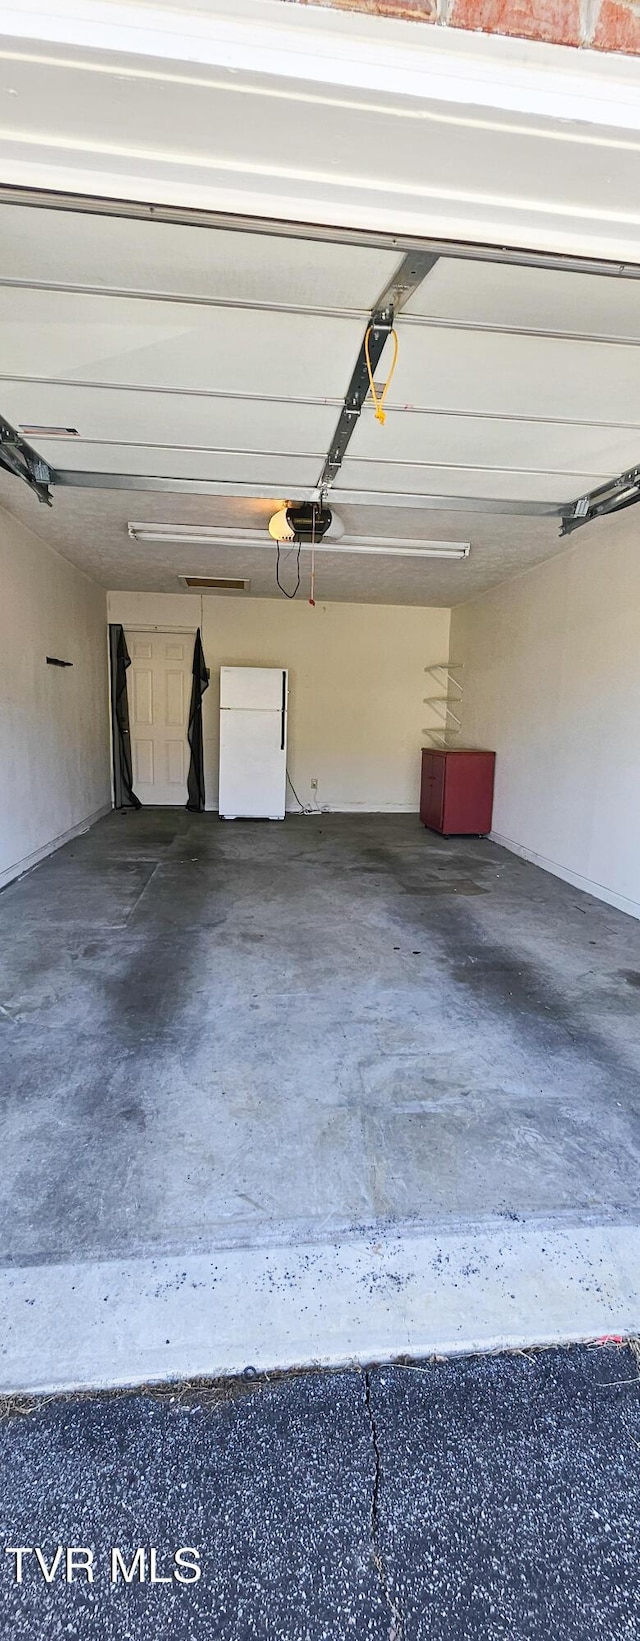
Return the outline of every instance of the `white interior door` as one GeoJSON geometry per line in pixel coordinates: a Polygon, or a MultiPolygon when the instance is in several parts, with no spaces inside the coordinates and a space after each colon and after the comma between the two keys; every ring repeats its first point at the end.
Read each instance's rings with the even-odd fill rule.
{"type": "Polygon", "coordinates": [[[192,674],[194,635],[164,632],[137,632],[124,629],[131,662],[127,674],[134,790],[143,804],[183,806],[186,802],[189,753],[187,732],[192,674]]]}

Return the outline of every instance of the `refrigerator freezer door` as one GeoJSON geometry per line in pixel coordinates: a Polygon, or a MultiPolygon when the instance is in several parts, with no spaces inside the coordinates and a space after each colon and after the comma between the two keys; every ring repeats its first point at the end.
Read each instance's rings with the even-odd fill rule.
{"type": "Polygon", "coordinates": [[[283,669],[222,666],[220,670],[220,709],[237,709],[280,710],[283,696],[283,669]]]}
{"type": "MultiPolygon", "coordinates": [[[[284,819],[286,787],[286,737],[283,733],[283,716],[281,710],[244,709],[240,710],[222,710],[220,716],[220,768],[219,813],[224,818],[261,818],[284,819]]],[[[282,691],[282,672],[278,675],[282,691]]]]}

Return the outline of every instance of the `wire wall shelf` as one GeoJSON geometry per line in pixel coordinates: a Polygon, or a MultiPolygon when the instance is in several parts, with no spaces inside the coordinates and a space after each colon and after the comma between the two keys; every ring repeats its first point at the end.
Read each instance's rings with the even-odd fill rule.
{"type": "Polygon", "coordinates": [[[433,715],[437,717],[439,721],[424,728],[423,733],[433,745],[446,748],[455,744],[456,737],[460,735],[462,727],[462,720],[460,714],[463,697],[463,682],[458,675],[464,671],[464,664],[449,661],[442,663],[434,663],[424,669],[426,674],[435,687],[439,687],[439,693],[423,698],[423,703],[429,706],[433,715]]]}

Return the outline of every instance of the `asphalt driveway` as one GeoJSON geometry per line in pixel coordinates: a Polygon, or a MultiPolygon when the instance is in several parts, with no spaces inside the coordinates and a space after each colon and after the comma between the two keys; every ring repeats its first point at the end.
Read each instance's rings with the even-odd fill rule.
{"type": "Polygon", "coordinates": [[[379,1641],[610,1641],[635,1641],[640,1633],[638,1559],[640,1372],[632,1349],[607,1345],[324,1374],[309,1372],[273,1380],[250,1376],[213,1385],[6,1404],[0,1430],[4,1546],[1,1635],[15,1641],[143,1641],[337,1641],[368,1636],[379,1641]]]}

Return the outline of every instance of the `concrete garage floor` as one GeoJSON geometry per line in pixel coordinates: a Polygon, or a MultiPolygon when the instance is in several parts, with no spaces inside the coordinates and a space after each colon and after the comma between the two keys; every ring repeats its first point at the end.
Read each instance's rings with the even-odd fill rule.
{"type": "MultiPolygon", "coordinates": [[[[236,1367],[260,1355],[261,1339],[236,1317],[233,1360],[206,1355],[229,1327],[224,1282],[252,1296],[275,1288],[297,1312],[284,1362],[322,1358],[322,1334],[339,1327],[327,1356],[345,1361],[368,1350],[358,1318],[348,1312],[358,1287],[373,1354],[430,1345],[493,1343],[505,1338],[584,1336],[591,1327],[640,1328],[639,1296],[619,1258],[632,1256],[640,1217],[640,924],[483,840],[445,840],[425,832],[414,816],[291,816],[285,824],[231,823],[175,810],[112,814],[0,896],[3,1156],[0,1243],[15,1333],[5,1352],[7,1383],[24,1382],[27,1362],[45,1356],[39,1383],[102,1380],[100,1367],[63,1367],[65,1331],[52,1342],[52,1316],[76,1301],[113,1354],[102,1303],[113,1306],[115,1336],[128,1332],[118,1308],[165,1296],[199,1292],[197,1357],[179,1355],[193,1322],[181,1312],[162,1314],[150,1359],[119,1359],[124,1378],[236,1367]],[[435,1298],[424,1304],[437,1334],[424,1338],[417,1288],[427,1264],[464,1306],[495,1273],[496,1256],[506,1261],[491,1320],[440,1327],[435,1298]],[[571,1291],[545,1296],[545,1259],[571,1291]],[[529,1293],[514,1293],[512,1275],[526,1269],[529,1293]],[[205,1327],[206,1295],[218,1286],[213,1315],[205,1327]],[[320,1308],[306,1343],[304,1315],[320,1308]],[[384,1300],[385,1319],[375,1323],[373,1301],[384,1300]],[[519,1328],[511,1303],[528,1314],[519,1328]]],[[[275,1334],[260,1362],[274,1364],[275,1334]]]]}

